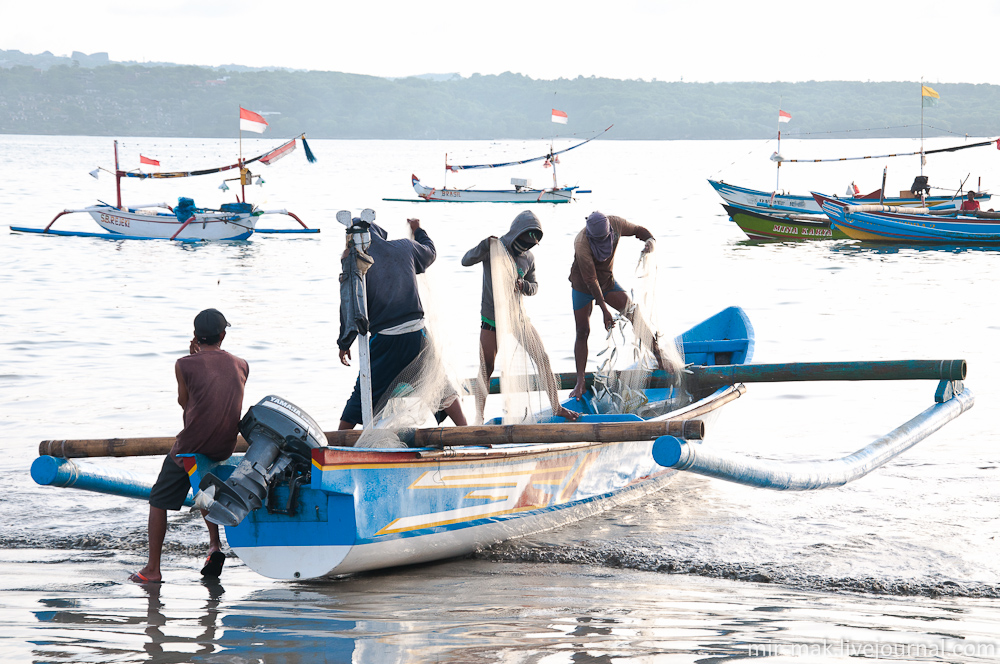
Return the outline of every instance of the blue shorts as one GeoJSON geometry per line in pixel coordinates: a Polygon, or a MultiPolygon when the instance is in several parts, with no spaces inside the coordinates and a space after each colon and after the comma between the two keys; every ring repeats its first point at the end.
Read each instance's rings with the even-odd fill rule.
{"type": "MultiPolygon", "coordinates": [[[[595,298],[589,293],[582,292],[572,288],[572,302],[574,311],[581,309],[594,301],[595,298]]],[[[612,287],[609,291],[602,291],[602,295],[605,295],[610,292],[623,292],[626,290],[615,280],[612,287]]]]}

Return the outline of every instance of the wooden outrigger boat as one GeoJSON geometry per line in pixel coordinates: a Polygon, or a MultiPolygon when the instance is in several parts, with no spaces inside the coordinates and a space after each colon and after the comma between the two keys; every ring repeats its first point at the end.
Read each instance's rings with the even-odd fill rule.
{"type": "Polygon", "coordinates": [[[815,198],[829,218],[833,227],[852,239],[879,242],[961,245],[1000,245],[1000,213],[980,211],[942,214],[935,210],[926,208],[912,209],[881,205],[848,205],[843,202],[816,193],[815,198]]]}
{"type": "MultiPolygon", "coordinates": [[[[760,487],[797,490],[837,486],[861,477],[914,445],[972,406],[974,397],[964,386],[965,361],[850,362],[779,365],[748,365],[754,351],[754,331],[742,309],[731,307],[695,326],[678,338],[689,363],[683,387],[656,373],[644,391],[648,401],[638,413],[609,413],[593,393],[563,404],[585,414],[574,424],[550,418],[539,424],[418,429],[409,433],[407,448],[365,449],[352,447],[361,431],[322,432],[312,419],[286,400],[269,396],[250,410],[241,423],[240,454],[217,464],[198,454],[184,458],[195,494],[194,505],[208,510],[208,518],[224,525],[228,544],[252,570],[275,579],[305,579],[442,559],[466,554],[489,544],[562,525],[662,489],[676,472],[683,470],[760,487]],[[783,464],[715,451],[702,440],[706,421],[710,424],[722,406],[744,394],[746,381],[920,379],[940,380],[935,405],[854,455],[833,461],[783,464]],[[252,468],[269,468],[254,481],[252,468]]],[[[152,483],[119,471],[106,471],[73,457],[166,453],[173,438],[88,441],[43,441],[31,472],[35,482],[147,498],[152,483]]],[[[575,383],[575,375],[561,375],[564,388],[575,383]]]]}
{"type": "Polygon", "coordinates": [[[738,225],[751,240],[823,240],[848,238],[842,231],[833,229],[829,220],[825,215],[799,214],[763,209],[759,209],[733,204],[722,204],[732,221],[738,225]]]}
{"type": "Polygon", "coordinates": [[[418,199],[383,198],[386,201],[423,202],[475,202],[532,204],[537,203],[567,203],[573,200],[574,194],[592,193],[591,190],[581,189],[577,186],[563,187],[558,186],[556,170],[560,155],[582,146],[610,130],[613,125],[598,134],[562,150],[556,151],[551,147],[547,154],[518,161],[501,163],[456,165],[448,163],[448,154],[445,155],[445,184],[442,188],[429,187],[423,184],[415,174],[411,174],[411,182],[418,199]],[[470,188],[459,189],[447,187],[447,174],[468,170],[494,169],[531,163],[544,160],[544,166],[552,168],[552,188],[534,188],[528,179],[511,178],[512,189],[489,190],[470,188]]]}
{"type": "MultiPolygon", "coordinates": [[[[709,183],[726,203],[765,212],[778,211],[796,214],[811,214],[822,215],[823,211],[811,195],[796,195],[764,191],[741,187],[720,181],[708,179],[709,183]]],[[[916,207],[932,207],[938,210],[958,210],[964,198],[956,195],[916,197],[880,197],[881,189],[864,196],[838,199],[848,204],[865,204],[881,202],[886,205],[916,207]]],[[[988,201],[990,197],[989,193],[978,192],[975,198],[980,201],[988,201]]]]}
{"type": "MultiPolygon", "coordinates": [[[[116,192],[117,197],[115,206],[105,202],[79,209],[66,209],[59,213],[43,228],[11,226],[12,231],[47,235],[147,240],[152,239],[166,239],[182,242],[193,242],[248,239],[253,233],[318,233],[320,229],[311,229],[295,214],[284,209],[264,210],[247,203],[246,188],[254,177],[247,165],[257,162],[269,165],[295,150],[297,140],[301,140],[309,160],[315,161],[303,134],[266,153],[247,160],[240,158],[237,163],[217,168],[180,172],[158,172],[126,171],[119,168],[118,141],[114,143],[116,192]],[[138,205],[126,205],[122,204],[121,182],[123,178],[154,179],[169,179],[226,172],[238,169],[239,176],[226,181],[239,181],[242,198],[238,197],[236,202],[221,204],[218,209],[206,209],[195,207],[193,199],[180,198],[176,207],[165,203],[138,205]],[[55,222],[66,214],[88,213],[105,232],[98,233],[53,229],[55,222]],[[257,228],[258,221],[265,215],[286,215],[295,220],[299,226],[287,229],[271,229],[257,228]]],[[[100,168],[91,173],[96,176],[100,168]]],[[[228,189],[224,182],[221,188],[228,189]]]]}

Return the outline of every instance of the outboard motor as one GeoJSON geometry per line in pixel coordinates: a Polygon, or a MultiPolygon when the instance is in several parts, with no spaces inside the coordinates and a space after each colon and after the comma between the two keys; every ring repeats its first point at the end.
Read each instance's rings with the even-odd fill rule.
{"type": "Polygon", "coordinates": [[[239,429],[249,447],[243,459],[229,477],[224,481],[211,472],[206,474],[199,485],[199,491],[195,498],[195,506],[207,511],[206,520],[223,526],[236,526],[251,512],[267,504],[268,512],[293,514],[297,488],[311,480],[311,450],[325,445],[325,436],[317,423],[307,414],[290,402],[273,395],[265,398],[249,409],[240,422],[239,429]],[[286,483],[290,489],[284,508],[273,505],[273,487],[286,483]]]}

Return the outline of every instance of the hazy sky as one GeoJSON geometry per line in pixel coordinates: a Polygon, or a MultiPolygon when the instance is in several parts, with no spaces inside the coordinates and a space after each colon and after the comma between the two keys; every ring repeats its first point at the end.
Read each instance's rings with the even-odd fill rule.
{"type": "Polygon", "coordinates": [[[452,72],[494,74],[510,71],[541,79],[584,76],[696,81],[915,80],[1000,84],[1000,70],[995,53],[1000,2],[955,2],[855,0],[766,2],[761,0],[732,1],[572,0],[438,1],[316,0],[3,0],[0,48],[35,53],[108,52],[112,60],[160,61],[204,65],[238,64],[326,70],[386,76],[452,72]]]}

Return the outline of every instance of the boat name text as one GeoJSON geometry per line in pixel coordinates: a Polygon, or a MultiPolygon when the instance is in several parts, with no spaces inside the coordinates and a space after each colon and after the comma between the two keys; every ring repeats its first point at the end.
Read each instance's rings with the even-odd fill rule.
{"type": "Polygon", "coordinates": [[[130,227],[130,223],[128,219],[104,213],[101,213],[100,217],[102,222],[113,225],[124,227],[130,227]]]}

